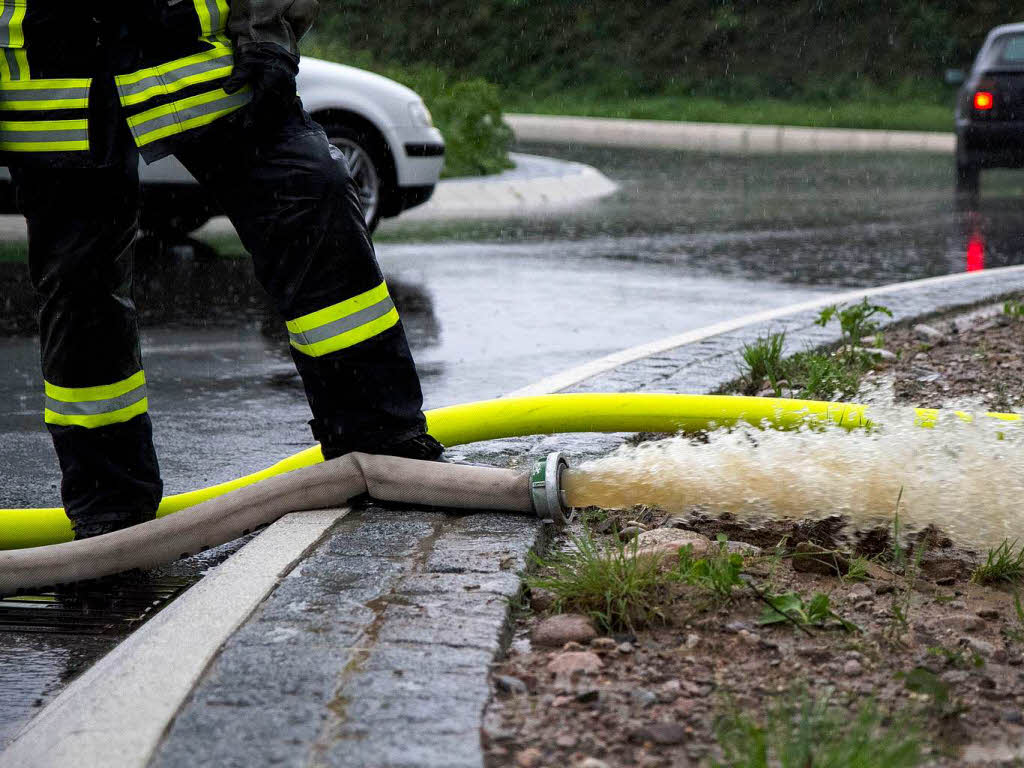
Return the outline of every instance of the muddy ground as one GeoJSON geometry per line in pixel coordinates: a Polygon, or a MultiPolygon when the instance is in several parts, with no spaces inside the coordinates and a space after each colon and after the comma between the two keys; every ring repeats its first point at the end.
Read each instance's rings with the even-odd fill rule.
{"type": "MultiPolygon", "coordinates": [[[[550,633],[551,596],[539,590],[527,594],[515,622],[515,635],[506,657],[495,665],[483,736],[489,766],[580,766],[705,766],[723,760],[715,723],[730,712],[742,712],[756,724],[779,699],[826,696],[852,719],[864,702],[876,701],[886,729],[917,735],[922,757],[916,764],[934,766],[1024,766],[1024,618],[1014,606],[1015,583],[982,586],[970,580],[984,553],[962,550],[937,530],[906,532],[895,541],[890,528],[850,534],[839,517],[811,523],[767,522],[754,526],[703,509],[675,518],[647,508],[588,518],[597,541],[611,543],[649,529],[672,528],[750,545],[743,548],[743,581],[728,600],[713,600],[698,588],[680,586],[665,594],[664,619],[644,628],[590,631],[582,617],[563,637],[550,633]],[[791,591],[808,600],[815,594],[826,594],[835,617],[815,626],[798,626],[796,620],[762,625],[761,618],[772,613],[762,597],[791,591]]],[[[932,332],[911,327],[886,330],[883,344],[900,359],[881,365],[872,377],[890,382],[896,401],[934,407],[973,401],[995,410],[1010,410],[1024,403],[1024,322],[995,310],[927,320],[932,332]]]]}

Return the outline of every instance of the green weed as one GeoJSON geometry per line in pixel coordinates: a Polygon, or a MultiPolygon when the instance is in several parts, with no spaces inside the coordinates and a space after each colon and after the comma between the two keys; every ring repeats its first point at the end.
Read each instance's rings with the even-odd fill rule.
{"type": "Polygon", "coordinates": [[[869,577],[869,561],[863,557],[855,557],[850,559],[847,572],[842,577],[843,580],[849,582],[859,582],[866,581],[869,577]]]}
{"type": "Polygon", "coordinates": [[[557,612],[575,611],[589,615],[605,630],[635,629],[664,619],[663,608],[672,577],[661,570],[656,558],[638,558],[636,539],[626,545],[614,539],[603,543],[599,541],[586,529],[583,536],[570,536],[572,547],[545,558],[535,554],[530,557],[540,570],[536,575],[527,575],[526,582],[529,587],[549,590],[556,595],[555,608],[557,612]]]}
{"type": "Polygon", "coordinates": [[[677,576],[681,582],[706,590],[719,602],[728,601],[731,597],[733,588],[744,584],[740,577],[743,566],[743,555],[728,552],[725,538],[719,536],[717,551],[712,551],[708,557],[696,559],[692,555],[692,547],[686,546],[681,549],[677,576]]]}
{"type": "Polygon", "coordinates": [[[780,695],[760,719],[732,708],[717,718],[715,725],[716,737],[724,757],[724,762],[712,762],[718,768],[833,768],[909,768],[922,764],[922,728],[910,714],[900,713],[890,716],[873,699],[862,703],[852,717],[845,708],[834,706],[829,694],[813,698],[804,690],[780,695]]]}
{"type": "Polygon", "coordinates": [[[899,642],[902,635],[909,627],[909,617],[914,583],[917,579],[920,568],[920,563],[926,547],[923,540],[916,545],[912,558],[900,543],[901,530],[899,510],[904,488],[900,487],[894,515],[891,548],[891,556],[893,571],[903,575],[902,583],[896,584],[892,594],[890,609],[891,617],[885,634],[894,642],[899,642]]]}
{"type": "Polygon", "coordinates": [[[1003,306],[1003,314],[1015,319],[1024,319],[1024,302],[1012,299],[1005,302],[1003,306]]]}
{"type": "Polygon", "coordinates": [[[743,562],[742,555],[728,553],[724,540],[705,557],[694,559],[691,546],[681,547],[678,562],[673,568],[663,568],[658,558],[638,556],[636,539],[626,545],[613,538],[602,543],[587,529],[581,537],[571,537],[572,548],[544,557],[532,555],[533,562],[539,570],[525,579],[528,587],[549,590],[555,594],[555,611],[560,612],[574,611],[590,615],[604,630],[634,629],[665,620],[664,608],[672,601],[672,586],[683,584],[693,586],[710,596],[714,604],[730,600],[733,588],[743,584],[740,578],[743,562]]]}
{"type": "Polygon", "coordinates": [[[967,648],[957,648],[953,649],[942,646],[930,646],[926,649],[928,654],[940,657],[945,661],[947,665],[960,669],[967,669],[983,667],[985,663],[984,658],[977,653],[973,651],[968,652],[967,648]]]}
{"type": "Polygon", "coordinates": [[[880,326],[878,318],[882,316],[892,317],[892,311],[885,306],[869,303],[866,297],[860,303],[849,306],[831,305],[821,310],[815,323],[823,328],[834,319],[839,319],[843,344],[852,347],[858,347],[862,345],[864,337],[876,334],[880,326]]]}
{"type": "Polygon", "coordinates": [[[758,621],[762,626],[791,621],[801,626],[827,626],[830,621],[835,621],[844,630],[853,631],[858,629],[857,625],[844,619],[832,609],[829,596],[823,593],[815,593],[808,602],[798,593],[792,591],[776,595],[764,595],[770,606],[766,607],[758,621]]]}
{"type": "Polygon", "coordinates": [[[785,378],[782,374],[782,355],[784,347],[785,333],[777,333],[757,339],[753,344],[745,344],[741,353],[742,358],[746,368],[744,374],[753,387],[759,387],[764,380],[768,380],[774,390],[779,393],[777,382],[785,378]]]}
{"type": "Polygon", "coordinates": [[[978,566],[972,574],[971,581],[978,584],[1011,583],[1024,581],[1024,546],[1018,546],[1018,541],[1004,540],[999,546],[988,551],[985,563],[978,566]]]}

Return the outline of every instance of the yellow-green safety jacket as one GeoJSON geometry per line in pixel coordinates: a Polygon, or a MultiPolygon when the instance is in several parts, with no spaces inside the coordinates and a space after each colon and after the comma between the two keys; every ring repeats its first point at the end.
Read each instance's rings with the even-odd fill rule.
{"type": "Polygon", "coordinates": [[[174,152],[174,147],[216,121],[242,108],[252,97],[248,87],[229,95],[221,86],[234,67],[232,38],[243,43],[269,40],[293,48],[316,14],[316,0],[23,0],[0,0],[0,164],[91,165],[111,141],[122,119],[147,162],[174,152]],[[306,11],[302,29],[294,30],[290,23],[297,6],[306,11]]]}

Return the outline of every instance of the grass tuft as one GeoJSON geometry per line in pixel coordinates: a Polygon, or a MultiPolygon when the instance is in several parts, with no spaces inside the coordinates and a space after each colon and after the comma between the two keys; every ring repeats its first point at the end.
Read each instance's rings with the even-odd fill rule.
{"type": "Polygon", "coordinates": [[[972,574],[971,581],[978,584],[1013,583],[1024,581],[1024,545],[1018,546],[1018,539],[1011,542],[1007,539],[995,548],[988,551],[985,563],[981,564],[972,574]]]}
{"type": "Polygon", "coordinates": [[[909,768],[923,764],[921,727],[908,715],[888,716],[873,699],[864,702],[853,717],[844,709],[833,706],[829,694],[812,698],[806,690],[782,694],[759,720],[749,714],[732,709],[716,721],[716,736],[725,760],[712,763],[719,768],[767,768],[772,765],[781,768],[846,768],[850,766],[861,768],[909,768]]]}
{"type": "Polygon", "coordinates": [[[741,585],[742,555],[729,553],[723,541],[706,557],[694,558],[691,546],[681,547],[677,565],[665,568],[658,557],[639,557],[636,539],[626,544],[613,539],[602,543],[586,528],[583,535],[570,537],[572,548],[545,557],[531,556],[539,571],[525,579],[528,587],[548,590],[555,594],[555,612],[577,612],[587,614],[605,631],[632,630],[666,620],[664,609],[674,600],[674,588],[684,585],[694,587],[711,598],[711,603],[720,604],[730,599],[733,588],[741,585]]]}
{"type": "Polygon", "coordinates": [[[752,344],[744,344],[741,354],[745,368],[744,374],[754,386],[759,386],[764,380],[768,380],[773,388],[778,392],[777,382],[784,378],[782,354],[784,349],[785,333],[776,333],[768,336],[759,338],[752,344]]]}

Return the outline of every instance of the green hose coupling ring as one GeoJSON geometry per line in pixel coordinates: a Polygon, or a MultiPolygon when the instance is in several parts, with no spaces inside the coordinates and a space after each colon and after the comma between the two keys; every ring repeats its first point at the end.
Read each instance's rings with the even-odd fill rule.
{"type": "Polygon", "coordinates": [[[552,452],[535,463],[530,479],[531,497],[535,513],[539,519],[551,521],[556,527],[563,527],[570,517],[564,491],[562,489],[562,474],[568,467],[568,462],[560,452],[552,452]]]}

